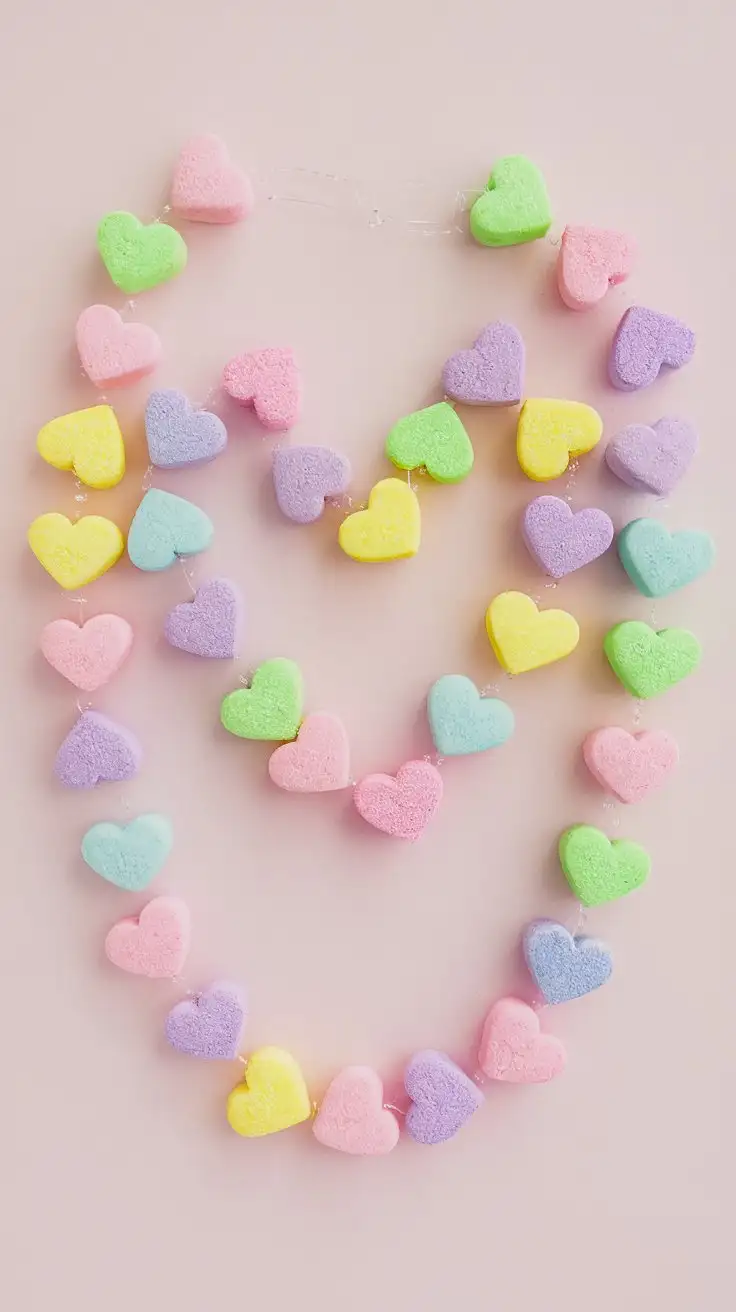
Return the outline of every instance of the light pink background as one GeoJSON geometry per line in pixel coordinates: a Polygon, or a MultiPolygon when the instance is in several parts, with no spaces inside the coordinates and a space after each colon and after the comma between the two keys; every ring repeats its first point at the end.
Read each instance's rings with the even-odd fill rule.
{"type": "MultiPolygon", "coordinates": [[[[518,1312],[659,1307],[688,1312],[725,1304],[722,1220],[733,1145],[721,1104],[733,1031],[731,938],[733,667],[725,642],[733,608],[732,242],[733,11],[720,0],[703,0],[687,22],[668,0],[620,0],[610,14],[577,0],[516,6],[387,0],[367,4],[134,0],[118,6],[36,0],[9,15],[2,53],[4,523],[2,1029],[3,1302],[23,1312],[54,1308],[196,1312],[229,1306],[434,1312],[450,1305],[518,1312]],[[270,484],[270,440],[233,411],[228,453],[211,468],[154,479],[200,503],[216,521],[215,544],[194,575],[224,573],[241,582],[249,615],[243,663],[202,665],[162,646],[164,612],[189,594],[181,569],[146,578],[125,563],[87,590],[87,614],[114,608],[136,624],[137,646],[122,675],[93,701],[140,734],[147,760],[135,783],[75,796],[52,782],[52,756],[75,716],[75,691],[43,664],[36,645],[43,623],[78,610],[41,571],[23,542],[29,521],[44,510],[76,511],[73,481],[36,458],[34,433],[51,416],[94,401],[72,349],[75,315],[94,299],[122,304],[95,256],[95,224],[111,208],[158,214],[178,144],[200,130],[219,131],[255,177],[260,206],[245,227],[187,230],[191,263],[181,279],[139,298],[135,313],[161,331],[166,359],[155,381],[204,399],[230,355],[263,344],[292,344],[306,374],[305,413],[293,439],[335,444],[354,460],[356,498],[388,472],[381,446],[394,419],[437,398],[441,362],[495,316],[513,319],[528,342],[527,394],[580,397],[600,407],[609,434],[623,423],[679,412],[701,428],[703,449],[688,479],[661,510],[608,477],[597,451],[564,486],[575,504],[604,504],[619,526],[637,514],[660,513],[669,526],[708,527],[719,542],[719,569],[655,609],[626,583],[613,555],[552,591],[519,544],[518,515],[535,490],[515,465],[512,413],[468,415],[477,457],[473,477],[456,489],[421,483],[424,540],[414,562],[362,568],[338,553],[335,514],[304,530],[278,518],[270,484]],[[162,1019],[177,990],[119,975],[101,959],[106,927],[144,903],[97,880],[77,853],[86,826],[151,809],[171,814],[177,835],[172,860],[153,888],[187,898],[195,919],[190,984],[227,974],[245,981],[252,1001],[247,1046],[278,1042],[298,1055],[315,1098],[342,1063],[373,1063],[392,1086],[412,1049],[432,1044],[471,1064],[483,1012],[500,992],[526,986],[517,951],[520,926],[539,913],[576,920],[554,853],[560,829],[582,819],[645,843],[655,866],[646,889],[587,918],[616,952],[614,981],[598,994],[545,1016],[570,1047],[569,1073],[547,1089],[489,1088],[486,1107],[455,1141],[431,1151],[404,1141],[389,1159],[364,1162],[320,1149],[306,1127],[256,1143],[235,1138],[224,1121],[224,1101],[241,1068],[190,1063],[163,1048],[162,1019]],[[308,708],[336,710],[349,726],[356,776],[429,751],[422,700],[432,679],[453,670],[498,687],[518,712],[517,737],[495,756],[445,764],[446,801],[423,842],[407,847],[380,838],[355,818],[348,796],[292,799],[268,785],[265,748],[228,738],[218,727],[218,700],[250,668],[272,654],[296,658],[305,674],[308,708]],[[614,620],[653,619],[693,627],[706,648],[700,674],[642,710],[641,725],[669,727],[681,742],[682,768],[664,793],[635,809],[610,808],[579,766],[581,736],[606,721],[633,727],[636,710],[603,663],[600,638],[614,620]],[[509,252],[487,252],[448,227],[459,189],[482,186],[495,156],[523,150],[544,169],[557,218],[547,240],[509,252]],[[481,624],[489,598],[511,586],[572,610],[584,631],[579,651],[563,665],[510,682],[496,666],[481,624]],[[699,333],[694,364],[636,396],[616,394],[605,383],[606,346],[623,308],[634,299],[683,316],[699,333]],[[551,277],[565,221],[620,225],[640,240],[637,275],[586,317],[562,308],[551,277]]],[[[112,494],[91,493],[85,507],[129,523],[145,471],[141,387],[120,396],[130,473],[112,494]]]]}

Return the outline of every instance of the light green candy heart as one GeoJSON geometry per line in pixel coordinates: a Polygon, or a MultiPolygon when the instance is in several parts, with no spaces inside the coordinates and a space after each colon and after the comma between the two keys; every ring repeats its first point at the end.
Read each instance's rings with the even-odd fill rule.
{"type": "Polygon", "coordinates": [[[145,888],[162,868],[173,846],[173,829],[170,821],[161,814],[145,814],[122,826],[110,823],[99,823],[91,827],[82,838],[81,851],[85,862],[97,873],[116,886],[131,891],[139,891],[145,888]]]}
{"type": "Polygon", "coordinates": [[[559,859],[570,887],[584,905],[593,906],[614,900],[641,886],[648,876],[651,863],[648,853],[638,844],[624,840],[609,840],[602,831],[592,826],[580,824],[567,829],[559,839],[559,859]]]}
{"type": "Polygon", "coordinates": [[[709,569],[715,556],[715,547],[711,536],[704,531],[686,530],[670,533],[665,526],[653,519],[641,518],[626,525],[619,535],[616,545],[620,560],[631,580],[642,594],[649,597],[663,597],[697,579],[709,569]]]}
{"type": "Polygon", "coordinates": [[[187,262],[187,247],[179,232],[167,224],[155,222],[148,225],[142,224],[134,215],[127,212],[112,212],[104,217],[98,227],[97,242],[99,253],[113,282],[127,294],[132,295],[152,288],[172,278],[183,270],[187,262]]]}
{"type": "Polygon", "coordinates": [[[500,746],[510,738],[515,728],[514,712],[504,701],[494,698],[482,698],[472,680],[463,675],[446,675],[437,680],[430,690],[427,702],[428,718],[434,745],[442,756],[457,756],[481,752],[500,746]]]}
{"type": "Polygon", "coordinates": [[[413,413],[399,420],[388,435],[385,448],[387,457],[400,469],[413,470],[423,466],[434,480],[443,483],[456,483],[465,478],[473,468],[474,454],[470,439],[461,421],[452,406],[444,401],[413,413]]]}
{"type": "Polygon", "coordinates": [[[612,669],[626,689],[635,697],[647,699],[669,689],[696,669],[701,659],[701,648],[696,636],[687,630],[672,628],[655,631],[646,623],[639,621],[625,621],[614,626],[604,637],[604,650],[612,669]]]}
{"type": "Polygon", "coordinates": [[[263,663],[255,671],[249,688],[238,689],[225,696],[221,704],[221,723],[231,734],[249,739],[286,742],[295,739],[301,722],[303,694],[301,671],[292,660],[277,658],[263,663]]]}
{"type": "Polygon", "coordinates": [[[543,176],[537,167],[525,156],[510,156],[498,161],[491,174],[486,190],[473,204],[470,214],[470,226],[473,237],[480,243],[488,246],[499,247],[523,243],[543,237],[550,227],[552,220],[549,200],[543,176]]]}

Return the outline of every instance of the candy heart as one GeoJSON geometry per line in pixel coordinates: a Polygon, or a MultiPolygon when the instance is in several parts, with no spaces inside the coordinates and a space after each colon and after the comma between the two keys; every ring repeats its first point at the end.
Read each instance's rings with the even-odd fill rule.
{"type": "Polygon", "coordinates": [[[385,449],[387,457],[400,469],[411,470],[423,467],[434,480],[444,483],[456,483],[465,478],[471,471],[474,459],[473,448],[464,426],[453,408],[445,401],[415,412],[397,422],[387,437],[385,449]]]}
{"type": "Polygon", "coordinates": [[[77,349],[83,369],[96,387],[105,388],[129,385],[150,374],[160,362],[162,351],[161,342],[156,331],[144,324],[123,321],[117,311],[105,305],[93,305],[82,311],[77,321],[75,332],[77,349]]]}
{"type": "Polygon", "coordinates": [[[172,182],[170,202],[173,209],[191,221],[224,224],[232,223],[244,218],[252,211],[254,203],[253,189],[247,176],[231,162],[227,148],[221,139],[212,134],[202,134],[189,139],[181,149],[175,168],[172,182]]]}
{"type": "Polygon", "coordinates": [[[513,710],[504,702],[496,698],[483,698],[470,678],[460,675],[446,675],[437,680],[430,690],[427,701],[428,720],[435,748],[443,756],[456,756],[485,751],[503,744],[512,736],[515,725],[513,710]]]}
{"type": "Polygon", "coordinates": [[[525,350],[522,337],[513,325],[498,320],[487,325],[476,339],[472,349],[459,351],[447,360],[443,369],[443,386],[446,394],[460,402],[475,405],[513,405],[519,402],[522,396],[525,361],[525,350]]]}
{"type": "Polygon", "coordinates": [[[592,450],[600,440],[603,430],[601,417],[593,408],[583,403],[552,399],[532,399],[525,402],[520,413],[517,428],[517,455],[519,464],[526,475],[534,481],[547,481],[561,476],[568,467],[570,457],[577,457],[592,450]]]}
{"type": "Polygon", "coordinates": [[[409,761],[400,767],[395,777],[379,773],[367,776],[356,784],[353,796],[356,808],[362,817],[374,827],[392,836],[413,841],[420,837],[440,803],[443,792],[442,778],[435,766],[425,761],[409,761]]]}
{"type": "Polygon", "coordinates": [[[602,831],[590,825],[577,824],[564,831],[559,840],[559,857],[561,866],[571,888],[579,900],[586,906],[594,906],[617,899],[642,885],[649,875],[651,863],[648,853],[638,844],[625,840],[609,840],[602,831]]]}
{"type": "Polygon", "coordinates": [[[700,577],[712,566],[716,549],[710,535],[703,531],[683,530],[671,534],[665,526],[653,519],[641,518],[627,524],[618,536],[617,547],[620,560],[631,580],[642,594],[649,597],[665,596],[700,577]]]}
{"type": "Polygon", "coordinates": [[[104,822],[96,824],[85,833],[81,846],[82,857],[91,869],[117,887],[136,892],[145,888],[162,868],[173,846],[173,829],[170,821],[161,814],[148,814],[140,816],[123,826],[104,822]]]}
{"type": "Polygon", "coordinates": [[[537,920],[526,927],[523,940],[523,949],[528,968],[540,992],[548,1004],[559,1004],[583,996],[604,984],[610,977],[613,967],[610,950],[602,942],[586,936],[572,936],[564,926],[551,920],[537,920]]]}
{"type": "Polygon", "coordinates": [[[99,712],[88,710],[82,713],[61,744],[55,759],[54,772],[64,785],[76,788],[91,788],[102,782],[128,780],[138,773],[142,757],[141,745],[132,733],[99,712]]]}
{"type": "Polygon", "coordinates": [[[579,627],[574,618],[565,611],[552,609],[540,612],[532,599],[523,593],[513,591],[499,594],[492,600],[486,613],[486,629],[495,654],[501,665],[511,674],[519,674],[562,659],[575,649],[579,640],[579,627]]]}
{"type": "Polygon", "coordinates": [[[114,565],[122,554],[125,544],[122,533],[112,521],[99,516],[84,516],[74,523],[59,513],[47,513],[36,518],[28,529],[28,543],[39,562],[57,583],[66,590],[74,590],[94,581],[114,565]]]}
{"type": "Polygon", "coordinates": [[[604,650],[612,669],[628,692],[641,699],[647,699],[669,689],[696,669],[701,659],[701,648],[696,636],[687,630],[672,628],[655,631],[643,621],[624,621],[612,627],[604,637],[604,650]]]}
{"type": "Polygon", "coordinates": [[[670,734],[661,730],[645,731],[634,735],[621,728],[610,726],[589,733],[583,743],[583,754],[586,765],[595,779],[624,803],[633,803],[641,800],[651,791],[661,785],[678,762],[679,752],[677,744],[670,734]]]}
{"type": "Polygon", "coordinates": [[[631,273],[635,252],[635,242],[622,232],[568,224],[563,233],[557,267],[558,288],[563,302],[571,309],[584,310],[598,303],[605,295],[609,288],[626,280],[631,273]]]}
{"type": "Polygon", "coordinates": [[[42,458],[57,469],[73,471],[80,481],[93,488],[101,489],[113,487],[122,479],[125,472],[125,452],[121,431],[113,409],[107,405],[100,405],[58,417],[42,427],[37,436],[37,448],[42,458]]]}
{"type": "Polygon", "coordinates": [[[303,695],[301,671],[292,660],[276,658],[261,664],[254,673],[249,687],[237,689],[224,697],[221,704],[221,722],[227,731],[243,738],[271,741],[287,741],[296,738],[301,719],[303,695]]]}
{"type": "Polygon", "coordinates": [[[157,221],[145,226],[133,215],[127,212],[112,212],[105,216],[98,227],[97,242],[99,253],[113,282],[128,295],[134,295],[169,280],[183,270],[187,262],[187,247],[181,235],[169,225],[157,221]]]}
{"type": "Polygon", "coordinates": [[[370,1067],[352,1066],[344,1069],[334,1077],[323,1097],[313,1124],[313,1132],[318,1141],[325,1146],[354,1155],[370,1156],[387,1154],[397,1145],[399,1137],[399,1126],[395,1115],[383,1105],[383,1086],[380,1077],[370,1067]]]}
{"type": "Polygon", "coordinates": [[[235,1059],[238,1054],[246,1021],[245,994],[238,984],[221,981],[213,984],[193,998],[182,1000],[171,1009],[165,1021],[165,1034],[168,1041],[176,1050],[186,1055],[206,1059],[235,1059]]]}
{"type": "Polygon", "coordinates": [[[502,158],[495,165],[486,189],[472,206],[470,213],[470,229],[475,240],[484,245],[497,247],[523,243],[540,238],[546,234],[552,222],[549,200],[542,173],[527,157],[519,155],[502,158]]]}
{"type": "Polygon", "coordinates": [[[268,348],[232,358],[223,371],[223,385],[226,392],[235,400],[244,405],[252,405],[259,420],[268,430],[281,431],[291,428],[298,419],[301,401],[301,380],[292,352],[284,348],[268,348]]]}
{"type": "Polygon", "coordinates": [[[622,390],[632,391],[649,385],[655,381],[662,367],[680,368],[692,358],[695,348],[695,335],[685,322],[641,306],[632,306],[624,313],[614,335],[609,362],[609,377],[613,385],[622,390]]]}
{"type": "Polygon", "coordinates": [[[197,588],[193,601],[180,603],[171,610],[165,620],[164,631],[167,641],[173,646],[194,655],[209,658],[227,659],[235,657],[239,637],[242,603],[237,588],[228,579],[211,579],[197,588]]]}
{"type": "Polygon", "coordinates": [[[351,467],[347,458],[328,448],[316,446],[278,447],[274,450],[272,469],[277,504],[284,515],[298,524],[312,523],[323,514],[326,498],[339,496],[347,490],[351,476],[351,467]]]}
{"type": "Polygon", "coordinates": [[[227,1118],[230,1125],[238,1134],[248,1137],[259,1137],[284,1130],[309,1119],[312,1114],[312,1106],[306,1084],[298,1063],[288,1052],[277,1047],[263,1047],[252,1054],[248,1061],[243,1082],[230,1093],[227,1103],[227,1118]]]}
{"type": "Polygon", "coordinates": [[[407,483],[395,478],[380,480],[370,491],[367,509],[356,512],[346,517],[339,527],[338,536],[339,545],[346,554],[356,560],[364,562],[376,562],[404,558],[414,555],[419,549],[421,534],[421,517],[418,499],[407,483]]]}
{"type": "Polygon", "coordinates": [[[697,449],[698,437],[693,427],[685,421],[674,418],[664,417],[651,426],[636,424],[629,425],[619,432],[609,443],[605,454],[606,462],[613,473],[629,486],[662,495],[671,492],[687,470],[697,449]]]}
{"type": "Polygon", "coordinates": [[[417,1052],[411,1059],[404,1075],[405,1090],[413,1102],[407,1113],[405,1125],[406,1131],[415,1142],[426,1144],[436,1144],[452,1138],[482,1104],[484,1100],[482,1092],[466,1074],[444,1054],[431,1050],[417,1052]]]}
{"type": "Polygon", "coordinates": [[[151,900],[142,910],[139,917],[127,917],[117,922],[108,933],[105,942],[105,952],[111,963],[128,972],[154,978],[173,978],[178,976],[183,968],[188,954],[190,942],[190,914],[186,904],[176,897],[158,897],[151,900]]]}
{"type": "Polygon", "coordinates": [[[117,615],[103,614],[91,618],[81,626],[71,620],[61,619],[47,623],[40,636],[40,649],[45,658],[52,667],[76,687],[88,692],[93,692],[108,682],[127,658],[133,641],[133,629],[127,621],[117,615]]]}
{"type": "Polygon", "coordinates": [[[548,575],[558,579],[595,560],[607,550],[613,540],[614,530],[610,517],[600,508],[586,508],[574,513],[566,501],[546,494],[531,501],[524,512],[522,530],[528,549],[548,575]]]}
{"type": "Polygon", "coordinates": [[[178,557],[196,555],[211,546],[214,533],[212,522],[201,509],[189,501],[158,489],[152,488],[146,491],[135,513],[128,535],[128,552],[131,562],[142,571],[160,571],[170,566],[178,557]]]}
{"type": "Polygon", "coordinates": [[[179,468],[206,463],[223,452],[227,444],[227,432],[224,424],[218,416],[208,411],[195,409],[183,393],[174,388],[150,392],[145,411],[145,429],[151,464],[161,468],[179,468]]]}
{"type": "Polygon", "coordinates": [[[269,775],[275,784],[285,790],[308,793],[337,790],[347,787],[350,775],[348,737],[342,722],[334,715],[322,713],[307,716],[300,725],[296,741],[285,743],[274,751],[269,760],[269,775]]]}
{"type": "Polygon", "coordinates": [[[551,1080],[563,1070],[566,1064],[566,1051],[560,1040],[553,1036],[541,1033],[539,1016],[532,1007],[517,998],[505,997],[496,1002],[489,1011],[484,1024],[478,1056],[479,1067],[488,1078],[513,1083],[542,1083],[551,1080]]]}

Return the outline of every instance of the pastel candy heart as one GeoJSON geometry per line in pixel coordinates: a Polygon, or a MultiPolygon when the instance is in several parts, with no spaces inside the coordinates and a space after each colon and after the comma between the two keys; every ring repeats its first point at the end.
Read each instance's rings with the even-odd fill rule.
{"type": "Polygon", "coordinates": [[[624,621],[610,628],[604,639],[604,650],[612,669],[626,689],[635,697],[647,699],[665,691],[679,682],[698,667],[701,657],[701,648],[696,636],[687,630],[672,628],[655,631],[643,621],[624,621]]]}
{"type": "Polygon", "coordinates": [[[404,1086],[413,1103],[407,1113],[405,1124],[406,1131],[415,1142],[432,1145],[446,1141],[453,1137],[485,1101],[482,1092],[466,1074],[446,1055],[433,1050],[423,1050],[412,1057],[405,1071],[404,1086]]]}
{"type": "Polygon", "coordinates": [[[74,686],[87,692],[93,692],[108,682],[126,660],[132,646],[133,630],[129,623],[119,615],[103,614],[92,617],[82,625],[66,619],[59,619],[46,624],[40,636],[40,649],[48,663],[74,686]]]}
{"type": "Polygon", "coordinates": [[[523,940],[523,948],[527,965],[538,989],[548,1004],[560,1004],[588,994],[605,983],[610,977],[613,967],[611,953],[605,944],[590,937],[580,935],[573,937],[563,925],[550,920],[537,920],[526,927],[523,940]]]}
{"type": "Polygon", "coordinates": [[[186,1055],[204,1059],[234,1060],[238,1055],[246,1020],[245,994],[239,985],[220,980],[190,999],[182,1000],[171,1009],[165,1021],[165,1036],[173,1048],[186,1055]]]}
{"type": "Polygon", "coordinates": [[[152,978],[175,978],[182,972],[189,950],[191,931],[189,908],[179,898],[162,896],[152,899],[142,910],[139,917],[127,917],[117,922],[108,933],[105,940],[105,953],[111,963],[128,972],[152,978]]]}
{"type": "Polygon", "coordinates": [[[617,547],[620,560],[630,579],[642,594],[649,597],[662,597],[694,581],[709,570],[715,557],[715,548],[712,538],[705,531],[683,530],[672,533],[655,519],[641,518],[627,524],[618,536],[617,547]]]}
{"type": "Polygon", "coordinates": [[[473,448],[465,428],[452,406],[445,401],[415,412],[398,421],[387,437],[385,449],[387,457],[400,469],[411,470],[424,467],[433,480],[444,483],[456,483],[465,478],[471,471],[474,459],[473,448]]]}
{"type": "Polygon", "coordinates": [[[393,477],[378,482],[370,492],[367,509],[356,512],[346,517],[339,527],[338,536],[339,545],[347,555],[360,562],[378,562],[414,556],[419,549],[421,534],[421,517],[418,499],[407,483],[393,477]]]}
{"type": "Polygon", "coordinates": [[[56,513],[47,513],[36,518],[28,529],[28,544],[39,562],[57,583],[66,590],[75,590],[97,579],[117,562],[124,549],[125,541],[119,528],[111,521],[99,516],[83,516],[73,524],[66,516],[56,513]]]}
{"type": "Polygon", "coordinates": [[[393,1150],[399,1139],[399,1126],[395,1115],[383,1105],[383,1087],[381,1079],[371,1067],[351,1066],[342,1070],[333,1079],[323,1097],[313,1124],[313,1132],[318,1141],[325,1146],[354,1155],[366,1156],[383,1155],[393,1150]]]}
{"type": "Polygon", "coordinates": [[[238,1134],[248,1137],[259,1137],[284,1130],[309,1119],[312,1114],[312,1106],[306,1084],[298,1063],[288,1052],[277,1047],[264,1047],[254,1052],[248,1060],[244,1081],[230,1093],[227,1103],[227,1118],[230,1125],[238,1134]]]}
{"type": "Polygon", "coordinates": [[[145,429],[151,464],[161,468],[182,468],[211,461],[225,450],[227,443],[227,432],[224,424],[218,416],[208,411],[195,409],[183,392],[173,389],[151,391],[145,409],[145,429]]]}
{"type": "Polygon", "coordinates": [[[513,591],[496,595],[486,611],[486,627],[489,639],[499,663],[511,674],[519,674],[564,658],[576,648],[579,640],[579,627],[574,618],[565,611],[553,609],[540,612],[532,599],[523,593],[513,591]]]}
{"type": "Polygon", "coordinates": [[[563,232],[557,267],[558,288],[563,302],[573,310],[585,310],[598,303],[605,295],[609,288],[625,281],[631,273],[635,252],[635,242],[623,232],[569,224],[563,232]]]}
{"type": "Polygon", "coordinates": [[[446,675],[437,680],[430,690],[427,701],[428,719],[434,745],[441,756],[456,756],[485,751],[503,744],[512,736],[515,725],[514,714],[510,707],[500,699],[482,697],[472,680],[462,675],[446,675]]]}
{"type": "Polygon", "coordinates": [[[58,779],[68,787],[79,788],[92,788],[103,782],[121,781],[135,777],[140,767],[142,752],[139,742],[132,733],[99,712],[88,710],[82,713],[63,741],[55,757],[54,772],[58,779]]]}
{"type": "Polygon", "coordinates": [[[472,206],[470,214],[470,229],[475,240],[484,245],[496,247],[523,243],[540,238],[546,234],[552,222],[549,200],[543,176],[537,167],[523,155],[504,157],[495,164],[486,189],[472,206]]]}
{"type": "Polygon", "coordinates": [[[37,450],[45,461],[60,470],[72,470],[79,479],[88,486],[99,489],[110,488],[120,482],[125,472],[125,453],[122,435],[115,413],[110,405],[99,405],[58,417],[42,427],[37,436],[37,450]]]}
{"type": "Polygon", "coordinates": [[[237,689],[224,697],[221,706],[221,722],[227,731],[242,738],[271,741],[289,741],[296,737],[301,720],[303,695],[302,678],[299,668],[292,660],[276,658],[261,664],[254,673],[249,687],[237,689]]]}
{"type": "Polygon", "coordinates": [[[649,875],[651,863],[647,850],[634,842],[618,839],[610,841],[602,831],[590,825],[578,824],[566,829],[559,839],[559,857],[561,866],[571,888],[581,903],[587,906],[594,906],[615,900],[641,886],[649,875]]]}
{"type": "Polygon", "coordinates": [[[641,800],[664,782],[678,762],[679,754],[677,743],[671,735],[662,730],[643,731],[634,735],[619,727],[609,726],[588,733],[583,743],[583,754],[586,765],[595,779],[624,803],[633,803],[641,800]]]}
{"type": "Polygon", "coordinates": [[[197,554],[207,549],[211,544],[214,534],[212,522],[201,509],[189,501],[159,489],[151,488],[145,494],[136,511],[128,534],[128,552],[131,562],[142,571],[158,571],[168,568],[179,557],[197,554]]]}
{"type": "Polygon", "coordinates": [[[566,1064],[566,1051],[561,1041],[554,1036],[542,1033],[538,1014],[529,1005],[514,997],[499,999],[490,1009],[484,1024],[478,1056],[479,1067],[488,1078],[511,1083],[545,1083],[561,1073],[566,1064]]]}
{"type": "Polygon", "coordinates": [[[532,555],[550,576],[558,579],[582,567],[598,558],[610,547],[614,534],[613,524],[606,512],[597,508],[587,508],[574,512],[564,499],[546,495],[533,499],[525,509],[522,524],[523,536],[532,555]]]}
{"type": "Polygon", "coordinates": [[[695,334],[685,323],[675,318],[641,306],[632,306],[622,316],[614,336],[609,361],[609,378],[613,385],[622,390],[632,391],[649,385],[654,382],[663,366],[675,369],[682,367],[692,358],[695,348],[695,334]]]}
{"type": "Polygon", "coordinates": [[[248,177],[232,163],[226,146],[220,138],[211,134],[201,134],[189,139],[181,149],[175,168],[172,183],[170,201],[173,210],[192,221],[220,224],[232,223],[244,218],[250,213],[254,205],[253,189],[248,177]]]}
{"type": "Polygon", "coordinates": [[[267,348],[233,358],[226,366],[223,375],[223,388],[233,399],[244,405],[252,405],[259,420],[268,430],[281,431],[289,429],[297,422],[301,403],[301,380],[292,351],[284,348],[267,348]]]}
{"type": "Polygon", "coordinates": [[[296,741],[284,743],[271,755],[268,768],[271,780],[279,787],[287,791],[311,793],[338,790],[347,787],[350,779],[349,744],[346,730],[337,716],[324,713],[308,715],[300,724],[296,741]]]}
{"type": "Polygon", "coordinates": [[[560,477],[568,467],[570,457],[578,457],[592,450],[600,440],[603,430],[602,418],[592,407],[580,402],[539,398],[526,401],[522,407],[517,426],[517,457],[523,472],[533,481],[547,481],[560,477]]]}
{"type": "Polygon", "coordinates": [[[348,489],[351,476],[351,467],[347,458],[329,448],[316,446],[278,447],[274,450],[272,469],[277,505],[286,517],[299,524],[307,524],[319,519],[324,510],[326,498],[338,497],[348,489]]]}
{"type": "Polygon", "coordinates": [[[164,815],[145,813],[123,826],[105,822],[95,824],[84,835],[81,846],[82,857],[92,870],[117,887],[136,892],[145,888],[163,867],[173,847],[173,831],[171,823],[164,815]]]}
{"type": "Polygon", "coordinates": [[[359,813],[370,825],[393,837],[414,841],[420,837],[439,805],[443,792],[442,776],[433,764],[423,761],[408,761],[400,767],[395,777],[378,773],[367,776],[356,784],[353,795],[354,803],[359,813]]]}
{"type": "Polygon", "coordinates": [[[697,449],[698,437],[694,428],[687,422],[676,418],[664,417],[650,427],[642,424],[628,425],[615,436],[608,445],[605,454],[606,462],[613,473],[629,486],[661,495],[665,495],[672,491],[687,470],[697,449]]]}
{"type": "Polygon", "coordinates": [[[127,295],[134,295],[163,283],[181,272],[187,264],[187,248],[182,236],[172,227],[159,221],[144,226],[133,214],[126,212],[112,212],[105,216],[98,227],[97,242],[99,253],[113,282],[127,295]]]}
{"type": "Polygon", "coordinates": [[[77,320],[75,332],[76,343],[82,367],[92,383],[101,389],[129,385],[148,375],[157,367],[162,355],[161,341],[156,332],[145,324],[124,321],[117,311],[108,306],[96,304],[84,309],[77,320]]]}
{"type": "Polygon", "coordinates": [[[228,579],[216,578],[204,583],[197,589],[193,601],[180,603],[171,610],[165,620],[164,631],[167,641],[173,646],[194,655],[207,658],[230,659],[235,656],[240,633],[242,602],[237,588],[228,579]]]}
{"type": "Polygon", "coordinates": [[[442,377],[445,393],[459,402],[474,405],[513,405],[519,402],[522,396],[525,362],[525,348],[521,335],[513,325],[497,320],[487,325],[476,339],[472,349],[459,351],[449,358],[444,365],[442,377]]]}

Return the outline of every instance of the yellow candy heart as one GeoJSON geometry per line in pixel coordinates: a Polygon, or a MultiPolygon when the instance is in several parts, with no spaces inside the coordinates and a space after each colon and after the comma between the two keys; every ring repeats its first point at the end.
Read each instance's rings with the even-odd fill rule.
{"type": "Polygon", "coordinates": [[[564,658],[574,650],[579,640],[579,627],[573,616],[559,609],[540,612],[532,599],[524,593],[511,591],[497,595],[490,604],[486,613],[486,629],[497,658],[502,666],[511,674],[519,674],[564,658]]]}
{"type": "Polygon", "coordinates": [[[34,520],[28,531],[28,542],[38,560],[56,582],[66,589],[72,590],[83,586],[99,577],[116,563],[124,550],[124,538],[119,528],[109,519],[93,515],[83,517],[74,523],[60,513],[47,513],[34,520]]]}
{"type": "Polygon", "coordinates": [[[121,481],[125,472],[125,453],[122,435],[115,413],[109,405],[99,405],[58,417],[46,424],[40,431],[37,438],[37,447],[42,458],[57,469],[72,470],[83,483],[95,489],[111,488],[121,481]]]}
{"type": "Polygon", "coordinates": [[[592,450],[601,439],[603,428],[601,417],[593,408],[583,403],[552,399],[530,399],[525,402],[520,412],[517,429],[517,454],[519,463],[526,476],[535,481],[547,481],[561,476],[567,468],[571,456],[576,457],[592,450]]]}
{"type": "Polygon", "coordinates": [[[394,477],[378,482],[370,492],[367,509],[349,515],[340,526],[338,536],[340,546],[351,558],[364,562],[377,562],[413,556],[419,550],[421,531],[421,519],[418,499],[407,483],[394,477]]]}
{"type": "Polygon", "coordinates": [[[246,1069],[244,1082],[236,1086],[229,1095],[227,1103],[227,1118],[230,1125],[238,1134],[248,1137],[263,1136],[281,1131],[309,1119],[312,1114],[312,1107],[308,1091],[298,1063],[288,1052],[277,1047],[270,1046],[259,1049],[250,1056],[246,1069]]]}

